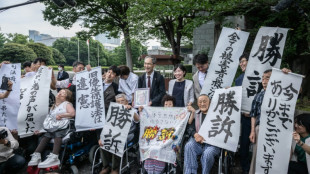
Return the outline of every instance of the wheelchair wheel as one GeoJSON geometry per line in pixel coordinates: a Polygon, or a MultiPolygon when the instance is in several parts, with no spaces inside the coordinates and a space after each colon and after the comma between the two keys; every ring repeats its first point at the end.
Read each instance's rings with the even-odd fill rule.
{"type": "Polygon", "coordinates": [[[102,163],[100,155],[100,149],[99,145],[95,145],[90,149],[89,156],[89,160],[92,166],[92,174],[100,173],[100,172],[102,168],[102,163]]]}
{"type": "Polygon", "coordinates": [[[78,173],[78,168],[74,165],[70,166],[70,168],[71,174],[78,174],[79,172],[78,173]]]}
{"type": "Polygon", "coordinates": [[[225,151],[224,156],[224,161],[223,165],[224,169],[224,174],[233,174],[233,166],[232,161],[233,163],[232,159],[233,161],[232,157],[233,158],[231,153],[227,151],[225,151]]]}
{"type": "Polygon", "coordinates": [[[93,146],[92,146],[89,152],[89,161],[92,165],[93,162],[96,150],[99,148],[99,145],[95,145],[93,146]]]}

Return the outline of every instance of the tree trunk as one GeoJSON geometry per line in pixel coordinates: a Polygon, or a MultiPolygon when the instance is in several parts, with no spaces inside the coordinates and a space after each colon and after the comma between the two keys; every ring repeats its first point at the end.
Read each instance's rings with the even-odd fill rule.
{"type": "Polygon", "coordinates": [[[129,33],[129,29],[125,28],[126,29],[123,29],[124,38],[125,40],[126,56],[126,65],[129,67],[132,72],[133,70],[132,60],[131,45],[131,41],[129,33]]]}

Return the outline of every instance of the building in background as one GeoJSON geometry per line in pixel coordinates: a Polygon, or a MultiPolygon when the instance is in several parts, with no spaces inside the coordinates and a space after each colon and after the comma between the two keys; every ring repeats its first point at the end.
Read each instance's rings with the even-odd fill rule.
{"type": "Polygon", "coordinates": [[[52,46],[55,41],[60,38],[65,38],[69,40],[71,38],[69,37],[54,37],[50,35],[46,34],[40,34],[40,32],[35,30],[29,30],[29,38],[31,39],[36,43],[41,43],[46,45],[47,46],[52,46]]]}
{"type": "Polygon", "coordinates": [[[106,49],[110,51],[112,51],[117,47],[121,45],[121,39],[119,38],[108,37],[108,34],[104,33],[106,34],[100,34],[96,36],[95,35],[95,40],[99,41],[104,47],[106,49]]]}
{"type": "Polygon", "coordinates": [[[148,50],[147,51],[148,55],[171,55],[172,53],[171,49],[170,48],[166,48],[159,46],[152,46],[152,49],[148,50]]]}

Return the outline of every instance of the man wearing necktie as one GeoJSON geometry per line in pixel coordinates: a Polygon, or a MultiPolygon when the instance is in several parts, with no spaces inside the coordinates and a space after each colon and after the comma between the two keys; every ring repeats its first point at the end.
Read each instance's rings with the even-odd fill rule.
{"type": "Polygon", "coordinates": [[[138,88],[149,88],[150,90],[150,100],[149,105],[152,106],[160,106],[161,104],[162,97],[166,94],[165,88],[165,84],[164,77],[158,72],[154,71],[154,68],[156,63],[156,59],[149,56],[146,56],[144,60],[144,66],[146,73],[139,77],[138,84],[138,88]]]}
{"type": "Polygon", "coordinates": [[[198,54],[194,57],[193,61],[193,65],[195,65],[198,70],[193,76],[194,85],[194,89],[195,97],[197,100],[200,95],[201,90],[204,83],[205,78],[206,78],[208,67],[208,56],[204,54],[198,54]]]}

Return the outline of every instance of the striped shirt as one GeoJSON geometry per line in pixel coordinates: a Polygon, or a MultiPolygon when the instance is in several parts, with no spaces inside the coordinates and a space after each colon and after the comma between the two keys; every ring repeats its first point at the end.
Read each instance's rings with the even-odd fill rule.
{"type": "Polygon", "coordinates": [[[261,107],[263,100],[265,92],[265,90],[262,90],[260,93],[256,94],[252,103],[251,111],[250,113],[250,117],[256,117],[256,124],[255,124],[256,126],[260,124],[261,111],[261,107]]]}

